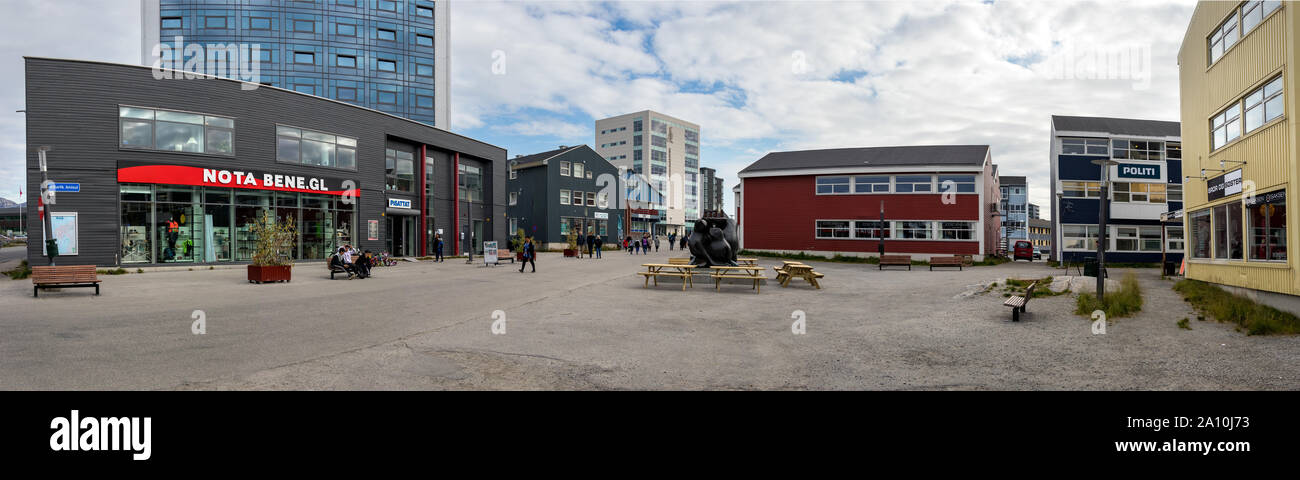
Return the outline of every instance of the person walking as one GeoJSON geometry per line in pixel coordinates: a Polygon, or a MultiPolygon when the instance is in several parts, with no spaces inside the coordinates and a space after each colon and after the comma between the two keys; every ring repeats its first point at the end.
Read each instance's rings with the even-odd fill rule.
{"type": "Polygon", "coordinates": [[[599,236],[595,236],[595,258],[600,259],[602,254],[603,246],[603,237],[599,236]]]}
{"type": "Polygon", "coordinates": [[[643,255],[649,253],[650,246],[648,234],[644,234],[641,240],[642,252],[643,255]]]}
{"type": "Polygon", "coordinates": [[[654,250],[657,254],[659,252],[660,244],[660,238],[657,234],[654,239],[654,250]]]}
{"type": "Polygon", "coordinates": [[[577,250],[575,258],[581,259],[584,248],[584,242],[585,238],[580,232],[574,236],[576,236],[576,242],[577,250]]]}
{"type": "Polygon", "coordinates": [[[632,241],[633,245],[633,251],[632,253],[636,254],[640,254],[640,251],[641,243],[639,239],[635,239],[632,241]]]}
{"type": "Polygon", "coordinates": [[[444,243],[441,234],[436,234],[434,242],[435,244],[435,261],[440,262],[444,261],[443,252],[444,247],[443,245],[444,243]]]}
{"type": "Polygon", "coordinates": [[[524,239],[524,245],[522,246],[523,260],[519,272],[523,273],[525,267],[531,264],[532,270],[530,271],[534,274],[536,270],[535,259],[536,254],[534,245],[531,236],[524,239]]]}
{"type": "Polygon", "coordinates": [[[593,258],[596,242],[596,238],[593,234],[588,234],[586,238],[587,252],[586,251],[588,258],[593,258]]]}
{"type": "Polygon", "coordinates": [[[671,251],[675,248],[674,247],[675,234],[670,232],[668,235],[668,243],[671,251]]]}

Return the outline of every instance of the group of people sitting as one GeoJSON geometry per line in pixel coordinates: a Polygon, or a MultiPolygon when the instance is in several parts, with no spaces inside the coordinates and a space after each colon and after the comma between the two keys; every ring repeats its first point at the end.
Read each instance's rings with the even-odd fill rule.
{"type": "Polygon", "coordinates": [[[348,273],[348,279],[355,277],[363,279],[370,276],[371,269],[378,260],[369,249],[359,253],[352,245],[345,245],[338,249],[337,253],[331,256],[330,261],[331,267],[341,268],[348,273]]]}

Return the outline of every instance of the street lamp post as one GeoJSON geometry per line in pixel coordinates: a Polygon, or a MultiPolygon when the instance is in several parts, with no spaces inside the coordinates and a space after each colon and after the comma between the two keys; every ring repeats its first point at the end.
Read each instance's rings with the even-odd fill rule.
{"type": "Polygon", "coordinates": [[[44,217],[43,222],[43,236],[42,240],[45,246],[46,253],[50,266],[56,265],[55,258],[57,255],[57,242],[50,237],[53,234],[51,208],[55,201],[55,195],[52,184],[48,179],[47,168],[47,159],[46,152],[53,149],[49,146],[40,146],[38,150],[39,164],[42,175],[41,192],[43,207],[45,210],[42,215],[44,217]]]}
{"type": "Polygon", "coordinates": [[[1119,163],[1110,158],[1094,160],[1091,163],[1101,166],[1101,182],[1100,187],[1097,254],[1096,288],[1098,301],[1104,301],[1105,289],[1105,251],[1108,243],[1107,234],[1107,221],[1109,214],[1109,168],[1119,163]]]}

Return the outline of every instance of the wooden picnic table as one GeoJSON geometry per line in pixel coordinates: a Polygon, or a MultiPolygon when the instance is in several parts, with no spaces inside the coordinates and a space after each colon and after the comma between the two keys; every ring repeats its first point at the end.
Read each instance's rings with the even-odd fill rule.
{"type": "Polygon", "coordinates": [[[749,266],[711,266],[711,275],[715,280],[715,290],[720,290],[720,283],[722,279],[727,278],[745,279],[753,281],[753,288],[757,293],[761,293],[760,285],[760,281],[766,279],[762,274],[762,267],[755,265],[749,266]]]}
{"type": "Polygon", "coordinates": [[[737,257],[737,263],[743,266],[744,265],[753,266],[757,265],[758,258],[753,258],[737,257]]]}
{"type": "Polygon", "coordinates": [[[641,265],[648,268],[648,272],[637,272],[646,278],[645,286],[647,289],[652,277],[657,288],[657,279],[662,276],[665,277],[677,277],[683,280],[682,289],[685,290],[688,283],[693,289],[693,280],[692,278],[695,266],[691,264],[661,264],[649,263],[641,265]]]}
{"type": "Polygon", "coordinates": [[[787,287],[792,278],[802,278],[817,289],[821,288],[817,279],[823,277],[823,274],[815,272],[811,266],[796,262],[788,262],[783,267],[779,268],[774,267],[778,273],[777,280],[783,287],[787,287]]]}

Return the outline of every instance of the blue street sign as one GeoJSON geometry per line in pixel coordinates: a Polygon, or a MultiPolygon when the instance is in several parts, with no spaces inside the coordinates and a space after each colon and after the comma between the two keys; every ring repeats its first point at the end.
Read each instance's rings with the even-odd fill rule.
{"type": "Polygon", "coordinates": [[[80,183],[51,183],[51,187],[52,191],[57,192],[80,192],[80,183]]]}

